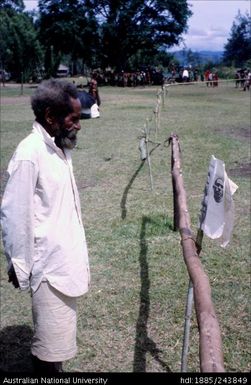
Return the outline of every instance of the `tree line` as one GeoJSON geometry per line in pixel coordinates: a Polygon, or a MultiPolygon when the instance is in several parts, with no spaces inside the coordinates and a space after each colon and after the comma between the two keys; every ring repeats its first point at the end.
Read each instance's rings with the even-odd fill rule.
{"type": "MultiPolygon", "coordinates": [[[[87,0],[39,0],[38,5],[38,11],[26,12],[23,0],[0,0],[0,67],[9,71],[14,79],[27,81],[31,78],[48,77],[55,76],[60,62],[69,64],[72,75],[86,72],[86,68],[111,68],[117,72],[134,70],[143,66],[160,65],[167,68],[174,57],[168,52],[169,48],[182,42],[182,35],[187,31],[189,18],[192,14],[188,1],[184,0],[87,0]]],[[[238,14],[234,22],[229,39],[225,47],[224,59],[227,64],[242,65],[250,58],[251,46],[250,16],[238,14]]]]}

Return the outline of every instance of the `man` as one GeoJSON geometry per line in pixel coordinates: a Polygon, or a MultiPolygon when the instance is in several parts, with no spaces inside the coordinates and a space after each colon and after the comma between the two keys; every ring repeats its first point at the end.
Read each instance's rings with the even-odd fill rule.
{"type": "Polygon", "coordinates": [[[182,75],[182,78],[183,82],[188,82],[189,80],[189,73],[187,69],[188,68],[184,68],[182,75]]]}
{"type": "Polygon", "coordinates": [[[244,84],[243,91],[246,91],[246,89],[248,90],[250,89],[251,81],[251,72],[250,70],[246,70],[245,73],[245,80],[244,84]]]}
{"type": "Polygon", "coordinates": [[[99,108],[93,96],[89,93],[84,90],[80,90],[79,92],[78,90],[78,97],[81,103],[81,114],[80,119],[88,119],[101,117],[100,116],[99,108]]]}
{"type": "Polygon", "coordinates": [[[94,99],[96,104],[99,106],[101,105],[101,101],[98,88],[98,83],[94,74],[89,83],[89,93],[94,99]]]}
{"type": "Polygon", "coordinates": [[[71,82],[52,80],[41,82],[30,101],[36,118],[31,134],[19,144],[8,166],[9,177],[2,202],[1,215],[4,248],[8,263],[9,281],[22,290],[31,289],[34,332],[31,348],[35,371],[44,374],[49,374],[61,371],[62,362],[71,358],[76,354],[76,298],[88,291],[90,279],[87,246],[81,217],[80,202],[72,168],[70,150],[76,146],[77,134],[81,127],[79,122],[81,109],[76,87],[71,82]]]}
{"type": "Polygon", "coordinates": [[[222,178],[218,177],[214,182],[213,188],[214,192],[214,198],[217,203],[219,203],[223,200],[224,194],[224,180],[222,178]]]}
{"type": "Polygon", "coordinates": [[[81,103],[82,108],[81,111],[81,119],[99,118],[100,116],[99,106],[101,105],[101,100],[99,94],[97,83],[97,81],[93,77],[89,83],[89,90],[87,93],[85,90],[81,90],[78,92],[78,96],[81,103]]]}

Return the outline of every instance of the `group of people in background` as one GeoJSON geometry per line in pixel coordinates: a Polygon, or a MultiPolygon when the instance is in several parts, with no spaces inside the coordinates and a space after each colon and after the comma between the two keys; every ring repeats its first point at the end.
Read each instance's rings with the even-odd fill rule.
{"type": "Polygon", "coordinates": [[[91,79],[88,83],[88,91],[84,90],[84,88],[82,84],[81,83],[78,87],[78,97],[80,101],[81,105],[81,112],[80,119],[100,118],[100,110],[99,108],[101,104],[101,99],[99,94],[98,85],[95,74],[94,73],[91,79]]]}
{"type": "Polygon", "coordinates": [[[243,88],[243,91],[249,90],[251,85],[251,70],[245,68],[243,69],[237,70],[235,74],[235,87],[238,88],[243,88]]]}
{"type": "Polygon", "coordinates": [[[162,85],[164,82],[164,75],[163,71],[152,67],[146,67],[133,71],[126,71],[122,70],[119,72],[113,71],[112,69],[108,68],[104,70],[99,69],[94,71],[92,75],[97,81],[99,85],[103,85],[125,87],[132,87],[152,85],[162,85]]]}
{"type": "Polygon", "coordinates": [[[184,83],[189,82],[206,81],[206,86],[216,87],[218,86],[218,82],[219,78],[218,73],[219,72],[208,69],[204,72],[200,72],[197,68],[191,68],[185,67],[178,69],[173,69],[171,73],[171,77],[167,80],[171,83],[173,79],[176,82],[182,82],[184,83]]]}
{"type": "Polygon", "coordinates": [[[216,87],[218,86],[218,79],[219,81],[218,73],[216,72],[214,72],[208,69],[209,70],[206,70],[204,74],[204,78],[206,82],[206,84],[207,86],[216,87]]]}
{"type": "Polygon", "coordinates": [[[199,76],[199,72],[196,68],[195,70],[184,68],[182,74],[182,82],[188,82],[201,80],[199,81],[206,81],[206,84],[207,86],[216,87],[218,86],[218,79],[219,81],[218,73],[216,72],[214,72],[208,69],[203,73],[202,72],[199,76]]]}
{"type": "MultiPolygon", "coordinates": [[[[166,80],[170,83],[179,82],[194,82],[199,81],[206,82],[207,87],[218,87],[219,81],[219,77],[218,72],[207,68],[204,72],[199,73],[198,69],[195,69],[184,67],[178,70],[174,69],[173,68],[170,77],[166,80]]],[[[235,88],[241,88],[245,91],[250,89],[251,85],[251,70],[244,68],[245,69],[240,69],[236,71],[235,76],[235,88]]]]}
{"type": "Polygon", "coordinates": [[[178,67],[178,68],[173,67],[168,77],[167,78],[167,82],[172,83],[176,82],[180,83],[185,82],[183,83],[197,81],[202,80],[200,76],[199,70],[195,68],[182,67],[178,67]]]}
{"type": "MultiPolygon", "coordinates": [[[[219,73],[215,70],[207,69],[201,72],[196,68],[184,67],[180,67],[177,69],[173,67],[168,77],[164,80],[168,83],[182,83],[202,81],[203,82],[205,81],[207,87],[218,87],[219,83],[219,73]]],[[[251,85],[251,70],[245,68],[236,71],[235,76],[235,88],[241,88],[245,91],[250,89],[251,85]]]]}

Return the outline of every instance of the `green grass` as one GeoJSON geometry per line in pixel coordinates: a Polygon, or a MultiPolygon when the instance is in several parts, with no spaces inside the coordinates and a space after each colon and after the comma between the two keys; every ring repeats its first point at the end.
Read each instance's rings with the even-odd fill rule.
{"type": "MultiPolygon", "coordinates": [[[[188,277],[181,250],[179,234],[172,231],[172,187],[170,175],[170,148],[162,145],[153,151],[151,157],[154,187],[151,192],[147,164],[141,164],[138,143],[146,118],[150,118],[156,102],[157,87],[128,89],[104,87],[100,89],[102,101],[101,118],[83,121],[77,149],[73,153],[74,171],[79,189],[90,258],[92,284],[90,292],[79,300],[78,327],[79,354],[64,366],[68,371],[123,372],[139,371],[154,372],[179,372],[182,345],[184,316],[188,277]]],[[[154,121],[150,122],[152,129],[152,140],[163,143],[173,131],[179,135],[182,152],[182,167],[192,228],[196,232],[199,210],[210,158],[212,154],[225,161],[227,173],[239,187],[234,197],[236,208],[235,226],[232,240],[227,249],[221,249],[218,243],[204,237],[202,258],[204,267],[210,279],[213,300],[222,332],[224,358],[226,371],[249,371],[250,350],[248,314],[249,308],[249,269],[250,237],[249,207],[250,201],[249,162],[250,95],[227,85],[215,89],[193,86],[169,88],[165,106],[161,112],[161,127],[156,139],[154,131],[154,121]]],[[[0,351],[4,367],[11,371],[13,367],[26,367],[30,364],[24,357],[28,350],[30,332],[28,328],[32,326],[29,295],[15,291],[6,280],[4,255],[1,257],[1,327],[5,350],[0,351]],[[5,348],[11,344],[6,336],[12,333],[16,339],[15,329],[7,329],[19,325],[27,325],[24,330],[25,350],[20,343],[13,346],[12,359],[5,348]]],[[[26,94],[31,95],[31,89],[25,89],[25,95],[19,97],[19,90],[6,88],[1,90],[3,100],[13,100],[12,104],[1,104],[1,169],[2,175],[18,142],[30,131],[33,117],[26,94]]],[[[188,371],[199,372],[198,343],[198,331],[195,314],[193,314],[188,371]]]]}

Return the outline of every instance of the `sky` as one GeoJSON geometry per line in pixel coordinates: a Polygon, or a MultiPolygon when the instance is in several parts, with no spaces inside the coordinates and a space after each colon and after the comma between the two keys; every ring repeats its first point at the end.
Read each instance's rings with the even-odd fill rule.
{"type": "MultiPolygon", "coordinates": [[[[251,12],[251,0],[188,0],[188,3],[192,6],[191,9],[194,15],[189,19],[188,26],[189,24],[188,34],[183,35],[185,46],[182,44],[178,47],[176,46],[171,49],[172,51],[186,48],[195,51],[207,50],[214,51],[223,51],[227,40],[230,36],[231,29],[234,19],[237,15],[239,10],[243,15],[247,10],[250,16],[251,12]]],[[[38,0],[23,0],[27,10],[31,10],[37,7],[38,0]]]]}

